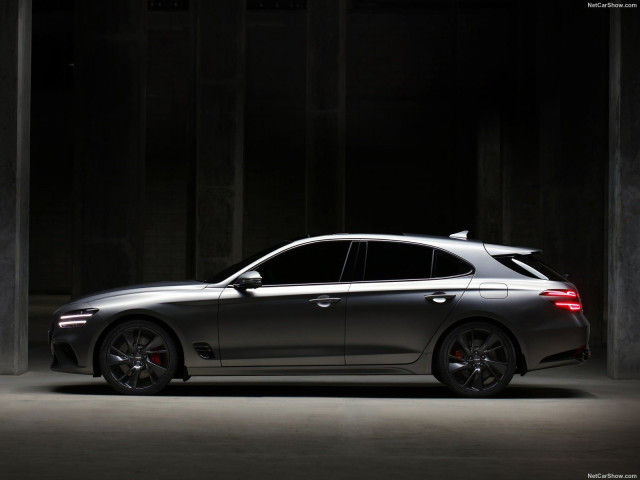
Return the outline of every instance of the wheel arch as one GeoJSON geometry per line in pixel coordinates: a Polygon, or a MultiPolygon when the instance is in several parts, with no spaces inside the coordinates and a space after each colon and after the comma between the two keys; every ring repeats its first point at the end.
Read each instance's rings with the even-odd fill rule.
{"type": "Polygon", "coordinates": [[[453,330],[464,324],[476,321],[482,321],[494,325],[505,333],[509,337],[513,344],[516,351],[516,372],[523,376],[527,371],[527,367],[526,358],[523,353],[520,343],[514,333],[507,326],[493,318],[479,315],[480,316],[472,316],[460,319],[450,325],[440,334],[433,350],[431,358],[431,366],[432,372],[437,378],[437,373],[438,366],[437,357],[443,342],[447,335],[453,330]]]}
{"type": "Polygon", "coordinates": [[[170,325],[158,318],[152,315],[143,313],[128,313],[118,318],[109,324],[100,334],[94,345],[92,357],[93,371],[93,376],[98,377],[102,375],[100,367],[99,352],[100,352],[102,343],[108,334],[115,328],[128,321],[135,320],[145,320],[155,324],[166,330],[175,344],[178,354],[178,366],[174,378],[186,378],[187,372],[184,360],[184,352],[182,343],[175,331],[170,325]]]}

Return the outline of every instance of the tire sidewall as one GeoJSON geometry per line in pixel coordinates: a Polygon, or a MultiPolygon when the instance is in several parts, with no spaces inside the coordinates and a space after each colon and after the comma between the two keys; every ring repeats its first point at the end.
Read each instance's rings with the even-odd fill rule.
{"type": "Polygon", "coordinates": [[[513,342],[507,333],[501,328],[491,323],[476,321],[461,325],[448,333],[444,339],[438,352],[437,364],[440,381],[458,395],[469,397],[486,397],[495,395],[502,391],[510,382],[515,372],[517,364],[516,357],[516,352],[513,342]],[[493,386],[479,391],[468,390],[461,387],[456,380],[449,375],[448,363],[448,353],[455,339],[462,333],[472,329],[487,330],[497,335],[500,339],[507,350],[509,361],[509,365],[501,380],[493,386]]]}
{"type": "Polygon", "coordinates": [[[128,320],[112,328],[105,338],[100,346],[99,358],[101,371],[104,378],[115,390],[122,394],[137,395],[152,395],[164,389],[174,376],[177,368],[178,357],[175,343],[170,334],[162,327],[152,322],[145,320],[128,320]],[[141,389],[135,389],[127,388],[120,384],[112,375],[110,368],[107,364],[107,355],[109,347],[115,338],[127,330],[136,327],[143,328],[152,331],[161,336],[167,347],[169,354],[169,365],[165,374],[153,385],[149,387],[141,389]]]}

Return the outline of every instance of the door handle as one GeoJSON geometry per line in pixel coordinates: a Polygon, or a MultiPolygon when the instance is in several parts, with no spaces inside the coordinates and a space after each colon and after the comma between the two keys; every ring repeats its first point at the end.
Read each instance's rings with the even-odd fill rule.
{"type": "Polygon", "coordinates": [[[425,299],[437,304],[443,304],[454,298],[455,298],[456,294],[447,294],[443,292],[436,292],[436,293],[425,295],[425,299]]]}
{"type": "Polygon", "coordinates": [[[325,308],[330,306],[331,304],[339,302],[342,299],[338,297],[329,297],[328,295],[324,295],[309,300],[310,303],[313,303],[320,307],[325,308]]]}

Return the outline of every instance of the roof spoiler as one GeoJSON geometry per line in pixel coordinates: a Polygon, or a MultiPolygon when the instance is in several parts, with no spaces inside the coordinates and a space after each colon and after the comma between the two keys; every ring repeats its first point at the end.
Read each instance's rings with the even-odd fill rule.
{"type": "Polygon", "coordinates": [[[468,230],[465,230],[449,235],[450,238],[465,240],[469,239],[467,237],[469,232],[468,230]]]}
{"type": "Polygon", "coordinates": [[[515,247],[502,245],[490,244],[484,244],[485,249],[489,255],[493,256],[506,255],[525,255],[529,254],[542,253],[541,249],[530,248],[526,247],[515,247]]]}

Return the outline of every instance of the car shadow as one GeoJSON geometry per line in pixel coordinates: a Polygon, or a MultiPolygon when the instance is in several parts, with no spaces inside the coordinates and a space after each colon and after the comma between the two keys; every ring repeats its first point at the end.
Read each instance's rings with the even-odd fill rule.
{"type": "MultiPolygon", "coordinates": [[[[437,384],[412,386],[400,385],[359,385],[275,384],[255,384],[219,383],[211,384],[196,383],[170,384],[157,396],[165,397],[308,397],[331,398],[371,398],[432,399],[460,398],[445,387],[437,384]]],[[[543,386],[511,386],[491,399],[559,399],[594,398],[593,394],[579,389],[543,386]]],[[[57,386],[50,389],[54,393],[72,395],[87,395],[104,396],[119,395],[112,388],[105,384],[74,384],[57,386]]]]}

